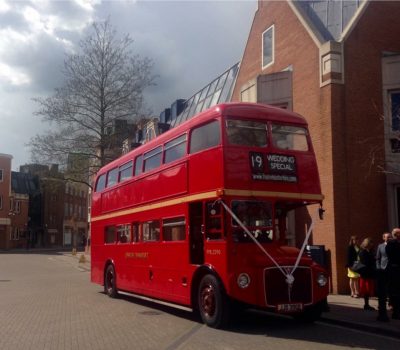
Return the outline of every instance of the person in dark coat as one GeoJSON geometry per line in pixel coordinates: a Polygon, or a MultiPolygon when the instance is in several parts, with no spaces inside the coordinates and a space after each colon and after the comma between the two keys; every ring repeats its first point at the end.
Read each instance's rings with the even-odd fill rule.
{"type": "Polygon", "coordinates": [[[377,320],[379,321],[386,322],[390,319],[388,319],[386,306],[388,293],[388,258],[386,253],[386,249],[387,243],[391,238],[391,234],[387,232],[382,234],[383,243],[379,244],[376,253],[377,282],[378,306],[379,314],[377,320]]]}
{"type": "Polygon", "coordinates": [[[369,305],[369,298],[374,295],[375,285],[374,281],[375,279],[375,270],[376,264],[375,259],[375,255],[373,252],[373,243],[371,238],[365,238],[362,243],[360,247],[361,249],[359,253],[359,260],[366,267],[359,273],[361,274],[360,283],[360,293],[364,300],[364,310],[376,310],[369,305]]]}
{"type": "Polygon", "coordinates": [[[398,228],[392,231],[393,239],[388,242],[386,248],[386,253],[388,258],[389,292],[389,297],[392,304],[393,310],[392,319],[400,319],[400,229],[398,228]]]}
{"type": "Polygon", "coordinates": [[[347,275],[349,278],[349,284],[351,293],[351,297],[356,298],[360,297],[359,296],[359,281],[360,275],[357,273],[351,270],[351,268],[356,260],[358,260],[358,254],[360,249],[358,245],[358,238],[355,236],[351,236],[347,250],[347,265],[346,263],[347,271],[347,275]]]}

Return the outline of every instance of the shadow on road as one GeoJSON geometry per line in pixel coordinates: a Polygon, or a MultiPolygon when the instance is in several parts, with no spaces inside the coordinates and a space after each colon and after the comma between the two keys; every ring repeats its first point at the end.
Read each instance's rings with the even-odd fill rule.
{"type": "MultiPolygon", "coordinates": [[[[283,339],[301,341],[307,343],[326,344],[349,348],[382,349],[398,349],[400,345],[399,339],[384,338],[371,333],[359,332],[348,328],[332,326],[319,322],[312,324],[307,324],[297,321],[290,317],[273,314],[257,310],[246,310],[232,318],[230,325],[225,330],[217,330],[217,332],[232,333],[246,335],[262,336],[268,338],[283,339]]],[[[139,313],[150,317],[156,317],[163,313],[179,317],[198,324],[202,323],[200,318],[196,313],[182,310],[148,301],[137,298],[133,296],[119,295],[119,299],[140,305],[149,309],[139,313]]]]}

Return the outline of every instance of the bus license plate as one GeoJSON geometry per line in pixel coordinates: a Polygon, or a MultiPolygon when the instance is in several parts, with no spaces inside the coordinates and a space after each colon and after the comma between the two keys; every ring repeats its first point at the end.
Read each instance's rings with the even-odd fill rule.
{"type": "Polygon", "coordinates": [[[277,307],[277,311],[281,313],[286,313],[299,312],[303,310],[303,304],[299,303],[296,303],[292,304],[278,304],[277,307]]]}

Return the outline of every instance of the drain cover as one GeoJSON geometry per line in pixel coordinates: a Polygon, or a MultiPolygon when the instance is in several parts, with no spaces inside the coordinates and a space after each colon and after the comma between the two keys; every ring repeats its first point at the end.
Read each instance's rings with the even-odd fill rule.
{"type": "Polygon", "coordinates": [[[11,280],[0,280],[0,282],[11,282],[11,280]]]}

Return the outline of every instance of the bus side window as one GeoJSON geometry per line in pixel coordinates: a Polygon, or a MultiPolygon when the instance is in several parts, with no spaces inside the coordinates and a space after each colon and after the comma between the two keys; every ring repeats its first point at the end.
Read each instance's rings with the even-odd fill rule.
{"type": "Polygon", "coordinates": [[[174,161],[186,155],[186,144],[187,146],[186,138],[186,134],[184,134],[166,143],[165,142],[164,149],[164,163],[166,164],[174,161]]]}
{"type": "Polygon", "coordinates": [[[139,242],[140,240],[140,230],[139,232],[140,225],[137,223],[133,223],[132,226],[132,242],[139,242]]]}
{"type": "Polygon", "coordinates": [[[177,217],[179,218],[164,219],[163,222],[163,240],[166,241],[180,241],[185,240],[186,236],[186,232],[185,231],[186,225],[185,218],[183,217],[177,217]]]}
{"type": "Polygon", "coordinates": [[[130,228],[130,224],[125,224],[127,225],[122,225],[118,226],[117,231],[118,235],[117,236],[118,242],[123,243],[130,243],[131,241],[130,228]]]}
{"type": "Polygon", "coordinates": [[[142,172],[142,168],[143,156],[141,155],[137,157],[136,156],[135,163],[135,176],[137,176],[141,174],[142,174],[143,170],[142,172]]]}
{"type": "Polygon", "coordinates": [[[114,168],[108,172],[107,183],[107,187],[110,187],[114,185],[118,182],[118,178],[119,170],[118,168],[114,168]]]}
{"type": "Polygon", "coordinates": [[[95,192],[99,192],[105,189],[106,181],[106,174],[102,174],[98,179],[96,185],[96,187],[95,192]]]}
{"type": "Polygon", "coordinates": [[[133,166],[133,162],[131,161],[123,165],[119,168],[119,181],[121,182],[130,178],[133,176],[132,172],[133,166]]]}
{"type": "Polygon", "coordinates": [[[209,123],[193,129],[191,133],[190,140],[190,154],[195,153],[199,151],[214,147],[220,144],[221,135],[220,128],[220,122],[217,120],[209,123]]]}
{"type": "Polygon", "coordinates": [[[142,224],[143,240],[144,241],[159,241],[160,237],[160,222],[158,221],[150,221],[142,224]]]}
{"type": "Polygon", "coordinates": [[[144,172],[147,172],[156,168],[160,166],[162,162],[162,146],[160,146],[148,152],[143,155],[144,165],[144,172]]]}
{"type": "Polygon", "coordinates": [[[115,243],[116,239],[116,227],[114,226],[106,226],[105,229],[104,239],[104,243],[107,244],[115,243]]]}

